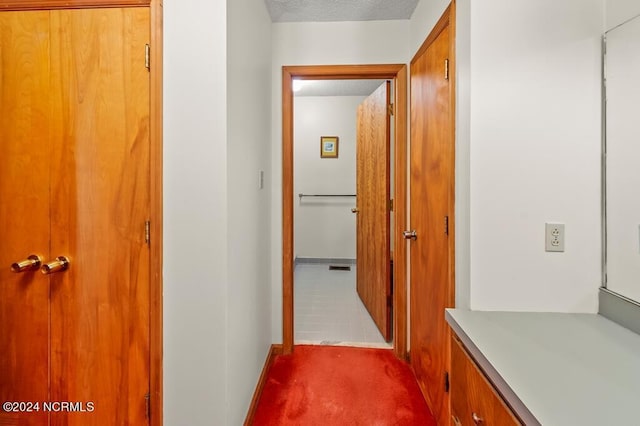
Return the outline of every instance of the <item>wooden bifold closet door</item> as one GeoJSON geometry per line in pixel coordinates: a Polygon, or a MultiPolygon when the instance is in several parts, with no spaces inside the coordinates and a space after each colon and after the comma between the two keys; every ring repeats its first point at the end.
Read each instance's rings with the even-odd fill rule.
{"type": "Polygon", "coordinates": [[[0,409],[1,425],[83,425],[146,425],[150,367],[149,350],[149,248],[145,230],[149,215],[150,170],[149,165],[149,73],[145,65],[145,47],[150,37],[149,7],[13,12],[0,12],[0,143],[4,154],[0,156],[0,327],[0,402],[10,401],[39,403],[38,411],[19,412],[0,409]],[[12,273],[10,266],[32,254],[40,256],[45,264],[63,255],[69,262],[68,269],[46,275],[35,269],[12,273]]]}

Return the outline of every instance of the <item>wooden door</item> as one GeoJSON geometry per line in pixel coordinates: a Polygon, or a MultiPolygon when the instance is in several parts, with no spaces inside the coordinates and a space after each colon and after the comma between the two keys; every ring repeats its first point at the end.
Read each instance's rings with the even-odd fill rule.
{"type": "MultiPolygon", "coordinates": [[[[33,254],[49,259],[49,117],[51,106],[48,59],[49,55],[49,21],[47,12],[32,12],[28,13],[2,12],[0,16],[0,171],[0,403],[11,401],[48,401],[49,353],[49,279],[41,274],[38,269],[17,273],[11,272],[11,265],[33,254]]],[[[47,414],[42,412],[11,412],[0,407],[0,425],[47,425],[47,414]]]]}
{"type": "Polygon", "coordinates": [[[390,95],[390,82],[387,81],[359,105],[357,115],[357,175],[356,180],[357,202],[357,278],[357,292],[384,338],[390,342],[392,328],[391,324],[392,306],[390,275],[390,173],[389,169],[390,135],[390,117],[389,113],[390,95]]]}
{"type": "Polygon", "coordinates": [[[452,219],[453,151],[451,92],[450,82],[447,73],[450,50],[450,30],[447,24],[431,40],[427,39],[427,47],[413,59],[411,66],[411,104],[410,181],[410,228],[416,231],[417,238],[410,244],[410,360],[421,388],[439,424],[448,424],[449,418],[448,398],[445,392],[445,376],[449,360],[448,329],[445,320],[444,310],[452,305],[451,246],[453,242],[448,232],[452,219]]]}
{"type": "Polygon", "coordinates": [[[91,413],[51,413],[51,425],[146,425],[146,396],[149,391],[149,248],[145,241],[145,222],[149,217],[149,105],[149,74],[145,66],[145,44],[149,42],[149,10],[145,8],[70,10],[53,12],[51,21],[52,79],[60,83],[56,90],[57,102],[64,107],[53,132],[57,137],[52,158],[52,179],[51,256],[68,255],[72,264],[66,272],[51,276],[51,398],[55,401],[93,402],[95,410],[91,413]]]}
{"type": "Polygon", "coordinates": [[[149,214],[150,179],[149,134],[150,93],[149,74],[145,66],[145,45],[150,38],[149,8],[41,11],[37,12],[1,12],[0,97],[2,147],[7,153],[0,158],[0,227],[2,232],[0,261],[0,396],[3,401],[32,401],[41,403],[39,413],[9,414],[0,412],[0,424],[15,425],[71,425],[139,425],[148,423],[147,406],[150,381],[150,328],[149,248],[145,230],[149,214]],[[71,261],[68,269],[46,276],[37,271],[9,274],[9,264],[32,254],[41,254],[47,262],[64,255],[71,261]],[[43,402],[56,403],[44,409],[43,402]]]}

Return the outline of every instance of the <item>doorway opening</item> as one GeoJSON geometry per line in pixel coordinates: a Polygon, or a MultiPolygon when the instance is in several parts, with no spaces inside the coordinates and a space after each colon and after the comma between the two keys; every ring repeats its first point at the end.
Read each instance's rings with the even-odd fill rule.
{"type": "MultiPolygon", "coordinates": [[[[393,348],[398,357],[406,359],[406,244],[402,235],[406,220],[406,144],[407,116],[406,103],[407,73],[405,64],[393,65],[321,66],[301,66],[283,67],[283,351],[289,354],[294,348],[294,286],[296,265],[313,263],[315,257],[306,255],[295,248],[294,235],[301,230],[294,219],[299,215],[304,199],[311,200],[310,204],[305,200],[307,209],[318,202],[352,210],[359,227],[363,226],[370,204],[366,202],[365,190],[361,187],[354,191],[327,193],[315,190],[304,192],[295,184],[294,155],[294,81],[362,80],[379,84],[384,81],[376,91],[381,94],[385,92],[392,107],[384,103],[384,117],[389,116],[386,133],[393,131],[393,152],[389,150],[388,141],[384,148],[388,151],[381,156],[392,159],[392,168],[382,170],[395,182],[393,189],[390,193],[388,179],[372,179],[376,171],[369,171],[369,175],[356,180],[370,182],[381,181],[387,192],[375,191],[390,199],[384,201],[387,217],[391,216],[389,200],[393,199],[394,220],[392,226],[387,219],[386,245],[387,258],[372,258],[366,268],[360,267],[362,276],[380,266],[389,278],[393,276],[393,293],[388,290],[383,299],[379,292],[385,291],[382,283],[374,291],[358,284],[358,294],[387,341],[393,335],[393,348]],[[394,246],[393,263],[389,262],[391,256],[389,246],[394,246]],[[319,197],[315,195],[339,195],[339,197],[319,197]],[[393,86],[393,97],[388,96],[393,86]],[[327,198],[337,202],[327,203],[327,198]],[[310,263],[305,257],[313,258],[310,263]]],[[[318,136],[318,158],[326,164],[341,155],[340,136],[326,134],[318,136]]],[[[326,272],[355,275],[353,260],[355,252],[353,246],[350,252],[336,259],[328,259],[330,264],[324,265],[326,272]],[[329,271],[329,266],[350,267],[351,271],[329,271]]],[[[370,118],[374,116],[376,107],[363,102],[358,114],[368,130],[360,133],[374,133],[370,118]]],[[[366,152],[359,157],[376,156],[376,152],[366,152]]],[[[367,258],[359,251],[355,259],[367,258]]],[[[358,236],[368,233],[357,231],[358,236]]],[[[357,241],[361,247],[365,246],[362,241],[357,241]]],[[[384,219],[378,219],[378,223],[385,223],[384,219]]],[[[358,169],[366,171],[366,166],[358,169]]],[[[311,211],[311,215],[319,213],[311,211]]]]}
{"type": "Polygon", "coordinates": [[[393,148],[393,139],[390,135],[390,113],[388,106],[392,102],[387,92],[388,80],[368,79],[364,80],[294,80],[294,344],[315,344],[390,348],[392,339],[390,312],[386,297],[391,294],[391,276],[388,265],[391,249],[389,230],[393,213],[388,204],[392,187],[390,153],[393,148]],[[365,263],[374,267],[363,268],[365,263]]]}

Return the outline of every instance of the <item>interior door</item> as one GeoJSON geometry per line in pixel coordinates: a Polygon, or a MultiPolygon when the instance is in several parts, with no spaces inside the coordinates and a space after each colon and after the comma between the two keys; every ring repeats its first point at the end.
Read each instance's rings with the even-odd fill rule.
{"type": "Polygon", "coordinates": [[[149,217],[150,170],[149,165],[149,73],[145,66],[145,45],[150,39],[149,8],[127,8],[122,9],[69,10],[53,12],[51,20],[52,80],[60,82],[56,95],[63,112],[53,132],[58,137],[52,157],[52,180],[51,252],[53,257],[63,255],[70,257],[71,267],[63,273],[52,275],[51,294],[51,399],[57,401],[94,402],[94,413],[51,413],[51,425],[130,425],[146,424],[146,396],[149,391],[149,247],[145,241],[145,223],[149,217]]]}
{"type": "Polygon", "coordinates": [[[356,151],[357,165],[356,181],[357,199],[357,235],[356,239],[357,273],[357,292],[384,338],[390,342],[392,328],[391,324],[392,306],[390,271],[390,147],[390,84],[388,80],[359,105],[357,115],[357,147],[356,151]]]}
{"type": "Polygon", "coordinates": [[[416,232],[410,248],[410,360],[420,386],[439,424],[449,424],[449,411],[445,387],[445,377],[449,356],[449,332],[445,320],[444,310],[452,304],[452,294],[450,244],[448,220],[452,218],[450,194],[453,181],[453,148],[451,97],[450,81],[447,76],[450,41],[450,30],[447,24],[423,53],[414,58],[411,65],[411,104],[410,181],[410,228],[416,232]]]}
{"type": "Polygon", "coordinates": [[[0,425],[147,425],[150,357],[149,318],[149,249],[145,224],[149,217],[150,167],[149,113],[150,109],[149,74],[145,66],[145,45],[150,39],[149,8],[110,8],[40,12],[0,12],[2,51],[0,55],[1,138],[4,153],[0,160],[0,227],[3,231],[0,246],[0,394],[2,401],[39,401],[39,413],[0,413],[0,425]],[[31,254],[41,254],[45,266],[51,266],[48,276],[36,270],[10,272],[9,265],[31,254]],[[68,268],[54,269],[57,256],[68,258],[68,268]],[[43,403],[72,403],[44,408],[43,403]]]}
{"type": "MultiPolygon", "coordinates": [[[[15,401],[48,401],[49,353],[49,279],[40,273],[38,265],[28,262],[28,255],[37,255],[43,260],[49,256],[49,118],[51,104],[48,62],[49,52],[49,21],[47,12],[20,13],[16,12],[0,12],[0,146],[2,150],[0,157],[0,403],[15,401]],[[27,262],[14,269],[22,272],[12,272],[11,266],[21,261],[27,262]]],[[[47,414],[40,411],[21,413],[0,408],[0,425],[47,425],[47,414]]]]}

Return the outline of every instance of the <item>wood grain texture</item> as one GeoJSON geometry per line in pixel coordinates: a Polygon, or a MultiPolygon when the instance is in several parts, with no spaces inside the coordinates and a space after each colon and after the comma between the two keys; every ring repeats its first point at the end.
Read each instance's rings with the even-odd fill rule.
{"type": "MultiPolygon", "coordinates": [[[[411,64],[411,91],[410,206],[410,227],[417,231],[417,240],[412,242],[410,247],[410,342],[411,362],[422,390],[432,411],[440,424],[447,424],[449,420],[449,402],[444,386],[444,376],[449,367],[449,330],[444,317],[444,309],[453,305],[453,284],[451,270],[453,266],[453,238],[445,232],[445,217],[449,217],[449,226],[453,218],[454,140],[452,121],[451,79],[445,79],[445,60],[451,57],[452,36],[448,24],[452,7],[449,7],[428,38],[426,48],[421,48],[411,64]]],[[[450,68],[449,77],[456,71],[450,68]]]]}
{"type": "Polygon", "coordinates": [[[502,398],[496,393],[493,387],[457,339],[451,338],[451,409],[452,417],[458,420],[459,424],[466,425],[474,425],[473,415],[483,419],[482,425],[493,425],[508,426],[521,424],[502,398]]]}
{"type": "Polygon", "coordinates": [[[62,115],[51,132],[58,137],[53,144],[51,182],[52,204],[51,227],[51,252],[53,256],[66,255],[72,260],[69,270],[51,277],[51,399],[57,401],[94,401],[94,413],[51,413],[51,426],[148,424],[145,395],[149,392],[150,334],[149,248],[144,240],[144,223],[149,217],[150,178],[149,73],[145,67],[144,48],[150,37],[149,10],[144,8],[124,9],[63,10],[51,12],[51,59],[52,81],[58,82],[56,103],[61,106],[62,115]]]}
{"type": "MultiPolygon", "coordinates": [[[[395,145],[399,153],[404,155],[396,155],[394,162],[396,172],[406,181],[407,161],[406,154],[406,137],[407,119],[406,98],[407,79],[406,64],[378,64],[376,65],[327,65],[305,66],[283,66],[282,71],[282,103],[283,195],[283,347],[286,354],[288,348],[293,349],[293,201],[293,96],[291,88],[293,78],[308,79],[392,79],[395,83],[397,100],[395,120],[395,145]],[[291,207],[287,210],[287,200],[291,200],[291,207]]],[[[394,351],[399,358],[406,359],[407,337],[406,322],[407,306],[400,303],[407,301],[406,290],[406,257],[404,248],[396,248],[394,270],[399,272],[394,275],[394,322],[396,329],[394,340],[394,351]]],[[[405,181],[405,185],[396,183],[394,190],[396,205],[395,211],[397,216],[404,218],[406,214],[406,204],[400,204],[399,200],[407,199],[405,181]]],[[[396,241],[402,238],[401,233],[404,229],[405,221],[401,219],[395,221],[396,241]]]]}
{"type": "Polygon", "coordinates": [[[151,142],[150,151],[150,209],[151,229],[150,252],[150,345],[151,353],[150,366],[151,426],[162,426],[163,422],[163,283],[162,275],[163,265],[163,134],[163,5],[162,0],[152,0],[150,9],[151,19],[151,47],[150,92],[150,138],[151,142]]]}
{"type": "MultiPolygon", "coordinates": [[[[0,159],[0,294],[0,401],[48,401],[49,353],[49,279],[37,271],[14,273],[10,272],[10,265],[34,253],[49,258],[49,155],[50,151],[49,122],[52,112],[48,64],[49,50],[49,21],[47,12],[24,14],[9,12],[0,14],[0,145],[2,152],[0,159]]],[[[8,413],[0,409],[0,425],[47,425],[47,413],[8,413]]]]}
{"type": "Polygon", "coordinates": [[[321,65],[299,66],[289,66],[283,67],[286,71],[294,77],[307,80],[326,79],[324,80],[341,79],[381,79],[394,78],[404,65],[400,64],[373,64],[371,65],[321,65]]]}
{"type": "Polygon", "coordinates": [[[100,8],[108,7],[110,8],[133,7],[138,7],[149,6],[151,0],[0,0],[0,11],[42,10],[67,9],[100,8]]]}
{"type": "Polygon", "coordinates": [[[394,128],[394,141],[402,141],[402,143],[394,143],[395,154],[394,159],[394,172],[395,176],[393,192],[394,202],[394,229],[392,229],[392,238],[394,238],[393,269],[393,291],[394,303],[393,322],[394,350],[397,357],[406,360],[408,359],[407,346],[407,243],[403,236],[403,231],[407,229],[407,142],[407,67],[403,66],[398,72],[395,81],[395,96],[394,105],[396,122],[394,128]]]}
{"type": "Polygon", "coordinates": [[[391,296],[390,267],[390,212],[389,208],[390,192],[390,117],[388,113],[388,107],[390,103],[390,82],[386,81],[360,104],[357,109],[356,172],[357,213],[356,254],[357,265],[356,284],[357,293],[386,341],[391,341],[391,307],[387,302],[391,296]]]}
{"type": "Polygon", "coordinates": [[[282,75],[283,143],[282,151],[283,173],[282,191],[283,196],[283,271],[283,354],[289,354],[293,351],[294,337],[294,294],[293,290],[294,272],[294,212],[293,175],[294,171],[293,148],[293,107],[292,74],[285,68],[282,75]]]}

